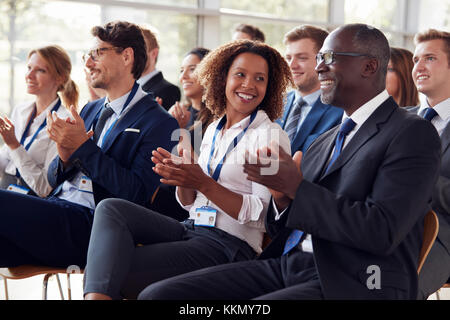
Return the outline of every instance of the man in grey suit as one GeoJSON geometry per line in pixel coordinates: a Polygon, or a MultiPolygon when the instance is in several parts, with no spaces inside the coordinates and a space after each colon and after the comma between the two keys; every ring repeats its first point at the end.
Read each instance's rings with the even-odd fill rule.
{"type": "Polygon", "coordinates": [[[413,57],[414,65],[412,76],[417,89],[425,96],[420,106],[409,109],[432,122],[441,137],[441,150],[442,156],[440,174],[432,196],[432,208],[437,213],[439,220],[439,232],[436,240],[427,258],[419,276],[419,299],[425,299],[442,287],[442,285],[450,280],[450,80],[450,33],[431,29],[415,35],[416,49],[413,57]]]}
{"type": "Polygon", "coordinates": [[[329,34],[317,56],[316,70],[319,74],[322,101],[342,108],[345,112],[343,124],[321,135],[311,146],[303,158],[300,151],[292,158],[282,150],[271,149],[273,156],[278,154],[279,161],[245,164],[245,170],[249,179],[270,187],[274,202],[267,215],[267,229],[273,240],[257,260],[218,266],[183,275],[154,284],[143,291],[139,298],[160,299],[308,299],[415,299],[417,295],[417,268],[422,239],[424,217],[430,208],[429,201],[438,175],[440,154],[439,135],[430,123],[400,108],[384,89],[390,46],[381,31],[363,24],[344,25],[329,34]],[[263,175],[261,170],[278,163],[278,171],[272,175],[263,175]]]}

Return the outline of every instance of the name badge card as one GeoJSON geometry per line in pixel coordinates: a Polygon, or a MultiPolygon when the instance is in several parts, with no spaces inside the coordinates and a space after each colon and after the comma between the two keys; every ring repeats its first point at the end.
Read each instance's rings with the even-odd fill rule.
{"type": "Polygon", "coordinates": [[[196,211],[196,216],[194,222],[194,226],[199,226],[214,227],[215,225],[217,210],[211,207],[207,206],[202,206],[204,207],[197,208],[196,211]]]}
{"type": "Polygon", "coordinates": [[[23,194],[28,194],[30,190],[29,189],[18,185],[12,184],[10,184],[7,188],[8,191],[11,191],[23,194]]]}
{"type": "Polygon", "coordinates": [[[79,185],[79,189],[80,191],[92,193],[93,191],[92,185],[92,181],[89,177],[85,176],[82,176],[79,185]]]}

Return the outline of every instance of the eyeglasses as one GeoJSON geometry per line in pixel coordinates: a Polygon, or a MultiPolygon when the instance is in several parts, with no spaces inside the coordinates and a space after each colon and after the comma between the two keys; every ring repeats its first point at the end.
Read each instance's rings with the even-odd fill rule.
{"type": "Polygon", "coordinates": [[[106,51],[116,49],[123,49],[120,47],[102,47],[104,48],[99,48],[93,49],[89,51],[85,54],[82,57],[84,64],[90,57],[93,61],[97,61],[103,51],[106,51]]]}
{"type": "Polygon", "coordinates": [[[374,58],[372,57],[374,56],[367,54],[358,53],[342,52],[337,52],[329,51],[327,52],[321,53],[319,52],[316,56],[316,61],[318,66],[322,61],[323,61],[325,65],[329,65],[333,63],[335,60],[335,56],[338,55],[356,57],[365,56],[374,58]]]}

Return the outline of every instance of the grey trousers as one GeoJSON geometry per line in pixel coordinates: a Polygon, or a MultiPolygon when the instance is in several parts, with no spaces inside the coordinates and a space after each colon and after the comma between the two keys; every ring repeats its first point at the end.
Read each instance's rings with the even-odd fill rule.
{"type": "Polygon", "coordinates": [[[245,242],[217,228],[197,227],[193,225],[192,220],[181,222],[122,199],[107,199],[99,203],[94,214],[94,221],[88,251],[84,282],[84,293],[103,293],[115,299],[127,298],[134,300],[144,288],[157,281],[203,268],[236,261],[242,261],[255,258],[256,254],[252,248],[245,242]]]}
{"type": "Polygon", "coordinates": [[[447,250],[438,238],[436,240],[430,251],[419,275],[419,281],[418,300],[425,300],[432,294],[441,288],[450,278],[450,256],[447,250]]]}

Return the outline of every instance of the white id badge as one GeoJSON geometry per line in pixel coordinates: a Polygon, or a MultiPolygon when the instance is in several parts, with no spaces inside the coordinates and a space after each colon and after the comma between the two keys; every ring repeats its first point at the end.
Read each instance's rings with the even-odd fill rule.
{"type": "Polygon", "coordinates": [[[194,226],[199,226],[214,227],[215,225],[217,210],[211,207],[207,206],[202,206],[204,207],[197,208],[195,212],[196,212],[196,216],[194,222],[194,226]]]}
{"type": "Polygon", "coordinates": [[[28,194],[30,190],[29,189],[18,185],[12,184],[10,184],[7,188],[7,190],[23,194],[28,194]]]}
{"type": "Polygon", "coordinates": [[[82,176],[79,183],[79,190],[82,191],[92,193],[93,191],[92,185],[92,181],[89,177],[85,176],[82,176]]]}

